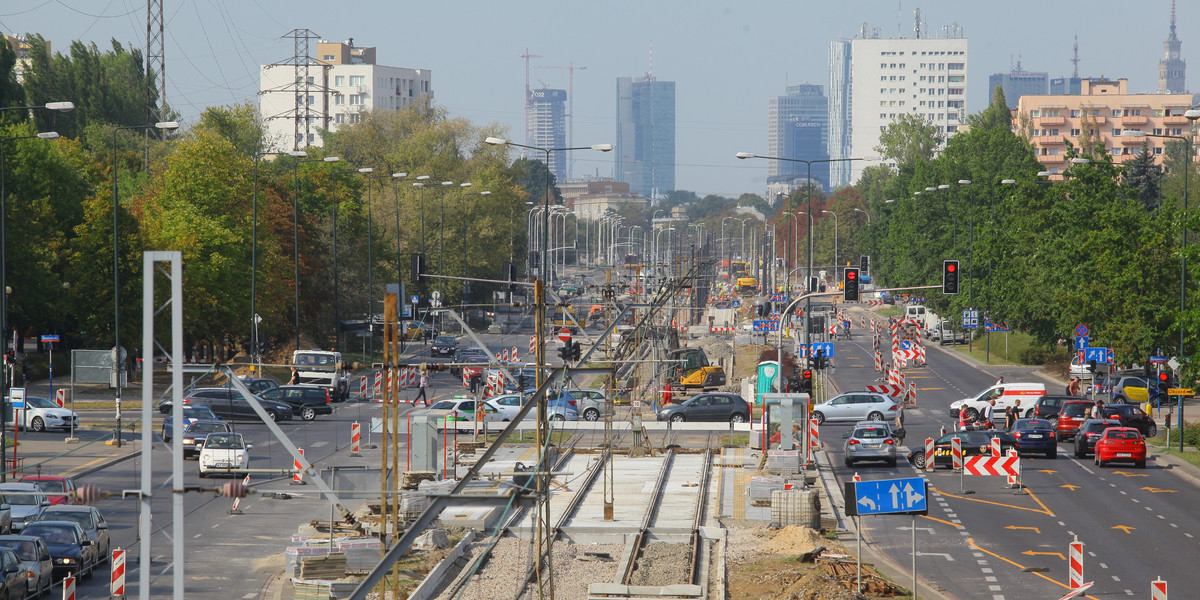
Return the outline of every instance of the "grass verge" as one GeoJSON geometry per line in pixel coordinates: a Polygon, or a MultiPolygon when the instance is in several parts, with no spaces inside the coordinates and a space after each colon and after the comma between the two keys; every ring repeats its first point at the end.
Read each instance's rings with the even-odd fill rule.
{"type": "Polygon", "coordinates": [[[1009,332],[1005,333],[997,333],[983,334],[970,345],[955,345],[954,350],[968,355],[985,364],[992,365],[1020,365],[1018,358],[1032,343],[1032,336],[1018,332],[1009,332]]]}

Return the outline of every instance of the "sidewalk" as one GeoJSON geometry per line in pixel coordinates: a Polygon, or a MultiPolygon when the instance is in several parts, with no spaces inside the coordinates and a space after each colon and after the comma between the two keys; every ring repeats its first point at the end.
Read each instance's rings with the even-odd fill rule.
{"type": "Polygon", "coordinates": [[[78,478],[139,455],[141,448],[140,440],[135,442],[128,432],[120,448],[104,443],[112,438],[112,430],[84,429],[76,431],[77,443],[64,442],[68,434],[56,432],[37,433],[22,431],[14,433],[9,431],[7,435],[11,440],[15,435],[17,447],[7,447],[5,476],[9,479],[19,479],[22,475],[37,474],[52,474],[78,478]]]}

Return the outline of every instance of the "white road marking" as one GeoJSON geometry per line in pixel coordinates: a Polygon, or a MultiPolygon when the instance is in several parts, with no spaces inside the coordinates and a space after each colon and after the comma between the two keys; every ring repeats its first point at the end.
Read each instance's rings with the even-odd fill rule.
{"type": "Polygon", "coordinates": [[[1110,568],[1104,563],[1100,562],[1101,563],[1097,563],[1103,568],[1106,569],[1110,568]]]}
{"type": "Polygon", "coordinates": [[[201,533],[202,534],[197,534],[193,536],[193,539],[196,539],[202,537],[203,534],[201,533]]]}

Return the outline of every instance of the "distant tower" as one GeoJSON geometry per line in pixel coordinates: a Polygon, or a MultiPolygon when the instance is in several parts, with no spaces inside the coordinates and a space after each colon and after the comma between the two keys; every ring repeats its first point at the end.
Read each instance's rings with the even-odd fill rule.
{"type": "Polygon", "coordinates": [[[1158,93],[1182,93],[1186,91],[1185,78],[1186,63],[1181,57],[1181,42],[1176,35],[1176,9],[1174,0],[1172,0],[1169,37],[1163,43],[1164,50],[1163,57],[1159,62],[1158,93]]]}

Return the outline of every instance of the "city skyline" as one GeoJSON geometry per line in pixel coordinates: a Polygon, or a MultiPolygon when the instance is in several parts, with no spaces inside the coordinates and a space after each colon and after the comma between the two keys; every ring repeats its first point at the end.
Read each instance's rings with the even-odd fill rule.
{"type": "MultiPolygon", "coordinates": [[[[185,123],[192,124],[206,106],[256,101],[259,66],[288,59],[294,50],[284,35],[296,27],[309,27],[327,41],[355,38],[360,45],[378,47],[380,63],[436,71],[436,103],[480,126],[499,122],[515,140],[524,136],[524,47],[543,58],[532,59],[532,87],[567,88],[569,75],[564,69],[538,69],[571,63],[588,69],[574,73],[574,144],[615,143],[616,108],[612,91],[613,78],[650,71],[650,44],[654,46],[653,69],[657,78],[677,82],[676,183],[680,189],[734,196],[743,192],[763,193],[768,165],[735,161],[735,151],[767,152],[766,101],[790,84],[828,84],[829,42],[857,37],[863,28],[862,14],[872,15],[867,29],[888,38],[913,36],[914,10],[920,7],[926,32],[935,37],[957,22],[971,50],[967,114],[980,112],[990,96],[986,80],[991,74],[1009,72],[1021,56],[1026,70],[1050,73],[1051,78],[1070,77],[1073,36],[1079,35],[1081,75],[1128,78],[1130,91],[1155,92],[1163,43],[1169,32],[1170,0],[1155,0],[1112,20],[1110,10],[1124,6],[1112,1],[1082,15],[1071,7],[1017,0],[997,15],[996,6],[965,6],[945,0],[918,3],[862,0],[853,12],[836,5],[738,4],[679,0],[648,4],[622,0],[567,9],[546,0],[533,0],[519,8],[469,0],[453,21],[434,5],[376,6],[369,21],[353,11],[322,12],[324,4],[298,0],[284,12],[260,3],[181,2],[166,8],[167,98],[185,123]],[[797,23],[820,33],[797,35],[797,23]]],[[[102,9],[84,1],[9,0],[0,11],[0,30],[10,34],[42,33],[61,53],[76,39],[108,49],[111,37],[140,49],[145,45],[145,2],[121,0],[102,9]]],[[[616,157],[580,153],[572,158],[576,176],[612,176],[616,157]]],[[[1185,60],[1200,40],[1189,5],[1178,6],[1177,33],[1185,60]]]]}

